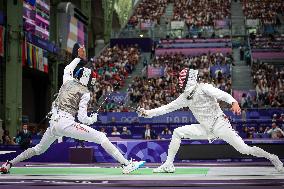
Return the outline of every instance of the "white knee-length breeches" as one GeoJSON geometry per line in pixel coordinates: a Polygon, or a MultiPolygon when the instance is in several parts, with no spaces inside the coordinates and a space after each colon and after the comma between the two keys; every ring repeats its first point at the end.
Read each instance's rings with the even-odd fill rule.
{"type": "Polygon", "coordinates": [[[218,138],[223,140],[234,147],[236,150],[243,154],[250,154],[258,157],[262,157],[269,158],[270,154],[264,151],[259,148],[254,146],[255,147],[248,146],[232,127],[229,121],[229,120],[224,117],[219,117],[216,121],[213,127],[210,131],[205,129],[205,127],[199,124],[185,125],[187,126],[180,127],[175,129],[173,133],[173,138],[178,137],[176,138],[185,139],[203,139],[218,138]]]}
{"type": "Polygon", "coordinates": [[[94,129],[86,125],[75,122],[75,121],[74,117],[70,114],[66,113],[61,113],[61,111],[58,115],[57,121],[50,120],[50,127],[48,127],[41,140],[39,144],[32,148],[36,151],[37,156],[38,155],[46,151],[53,142],[60,137],[64,136],[69,137],[76,139],[83,140],[91,142],[94,142],[98,144],[102,144],[105,140],[108,140],[105,134],[94,129]]]}

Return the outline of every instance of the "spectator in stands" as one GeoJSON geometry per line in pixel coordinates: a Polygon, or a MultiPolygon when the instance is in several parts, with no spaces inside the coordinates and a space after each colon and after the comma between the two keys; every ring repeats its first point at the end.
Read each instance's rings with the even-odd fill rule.
{"type": "Polygon", "coordinates": [[[131,131],[130,130],[129,131],[127,127],[123,127],[122,130],[121,135],[131,135],[131,131]]]}
{"type": "Polygon", "coordinates": [[[145,124],[145,130],[143,134],[143,138],[147,140],[154,139],[158,138],[157,137],[157,136],[154,130],[153,131],[148,123],[146,126],[145,124]]]}
{"type": "Polygon", "coordinates": [[[264,25],[276,25],[277,23],[277,14],[281,12],[281,7],[283,7],[284,5],[282,4],[284,4],[282,0],[272,0],[274,1],[268,0],[260,0],[262,1],[254,0],[246,0],[244,1],[243,2],[243,7],[244,15],[245,15],[247,19],[260,19],[261,24],[264,25]]]}
{"type": "Polygon", "coordinates": [[[178,21],[184,20],[186,24],[189,29],[199,28],[206,29],[214,26],[214,21],[216,20],[220,20],[225,19],[230,17],[230,5],[231,1],[229,0],[206,0],[192,1],[176,0],[174,5],[174,9],[173,20],[178,21]]]}
{"type": "Polygon", "coordinates": [[[257,138],[263,138],[264,133],[265,131],[263,126],[260,126],[256,132],[254,132],[255,136],[257,136],[257,138]]]}
{"type": "Polygon", "coordinates": [[[163,130],[161,134],[164,135],[171,135],[172,134],[171,130],[168,130],[170,129],[166,126],[163,130]]]}
{"type": "Polygon", "coordinates": [[[257,133],[262,134],[265,132],[264,127],[260,126],[257,132],[257,133]]]}
{"type": "Polygon", "coordinates": [[[112,129],[112,131],[111,135],[120,135],[120,134],[117,129],[118,128],[114,126],[112,129]]]}
{"type": "Polygon", "coordinates": [[[152,62],[147,65],[154,67],[164,67],[165,71],[164,76],[155,78],[149,78],[142,76],[134,78],[133,83],[129,86],[128,92],[131,102],[135,104],[139,103],[139,106],[148,109],[154,108],[172,101],[179,96],[179,92],[176,88],[177,82],[178,81],[177,76],[178,71],[185,67],[192,65],[199,68],[199,73],[201,81],[206,82],[210,82],[215,86],[224,91],[231,93],[231,78],[230,74],[224,73],[220,75],[215,79],[210,73],[210,66],[219,65],[231,64],[233,60],[230,54],[214,53],[207,53],[197,56],[190,56],[188,57],[180,53],[175,54],[167,54],[159,56],[156,56],[152,62]]]}
{"type": "Polygon", "coordinates": [[[101,127],[100,132],[105,133],[103,134],[107,135],[106,129],[103,127],[101,127]]]}
{"type": "Polygon", "coordinates": [[[249,136],[249,128],[246,126],[245,125],[242,129],[242,138],[248,138],[249,136]]]}
{"type": "Polygon", "coordinates": [[[284,107],[284,86],[282,81],[284,77],[284,67],[279,66],[270,65],[266,63],[254,63],[251,68],[252,72],[253,82],[255,86],[257,95],[256,99],[258,103],[258,107],[284,107]]]}
{"type": "MultiPolygon", "coordinates": [[[[110,93],[121,88],[124,84],[124,80],[131,74],[135,67],[138,63],[140,58],[140,52],[137,44],[135,45],[131,45],[124,47],[114,46],[111,48],[106,48],[96,60],[93,64],[95,70],[97,74],[97,80],[96,85],[94,88],[94,92],[91,104],[97,104],[99,99],[103,96],[105,96],[110,93]]],[[[124,107],[121,108],[120,105],[115,104],[115,103],[110,101],[104,104],[100,111],[125,111],[124,107]]]]}
{"type": "Polygon", "coordinates": [[[284,135],[284,134],[283,130],[279,128],[276,124],[277,123],[272,123],[272,128],[268,130],[267,128],[265,132],[266,133],[270,135],[272,139],[278,139],[283,137],[284,135]]]}
{"type": "Polygon", "coordinates": [[[20,131],[18,135],[16,137],[19,142],[20,147],[23,149],[28,149],[32,141],[31,142],[32,137],[32,133],[28,130],[28,124],[24,123],[22,126],[22,131],[20,131]]]}
{"type": "Polygon", "coordinates": [[[153,24],[160,24],[160,19],[163,14],[164,14],[167,4],[168,4],[168,0],[142,0],[138,5],[134,12],[134,13],[130,18],[128,22],[128,27],[133,27],[140,26],[142,22],[150,25],[153,24]]]}
{"type": "Polygon", "coordinates": [[[272,122],[276,122],[278,120],[277,115],[278,114],[273,114],[272,121],[272,122]]]}
{"type": "Polygon", "coordinates": [[[16,144],[11,137],[10,138],[9,131],[8,130],[4,130],[4,135],[3,133],[2,140],[4,145],[15,145],[16,144]]]}

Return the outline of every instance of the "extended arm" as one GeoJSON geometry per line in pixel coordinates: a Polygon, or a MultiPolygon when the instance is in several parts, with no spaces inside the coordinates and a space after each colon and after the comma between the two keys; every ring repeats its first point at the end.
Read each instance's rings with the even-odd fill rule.
{"type": "Polygon", "coordinates": [[[78,116],[78,120],[82,123],[88,125],[92,124],[97,121],[97,114],[93,114],[89,117],[87,114],[87,111],[88,103],[90,99],[90,93],[85,93],[87,94],[84,94],[81,98],[79,105],[78,116]]]}
{"type": "Polygon", "coordinates": [[[145,109],[138,110],[138,111],[139,116],[141,116],[149,118],[161,115],[163,115],[170,112],[177,110],[181,108],[186,107],[186,99],[185,99],[183,94],[182,93],[177,99],[166,105],[162,106],[161,107],[149,110],[143,110],[145,109]]]}
{"type": "Polygon", "coordinates": [[[86,55],[84,46],[78,49],[78,58],[76,58],[69,64],[65,67],[64,72],[63,79],[63,83],[65,83],[65,82],[73,79],[73,72],[81,60],[82,59],[86,59],[86,55]]]}
{"type": "Polygon", "coordinates": [[[78,58],[75,58],[73,61],[64,68],[63,83],[65,83],[65,82],[73,79],[73,72],[76,67],[80,61],[82,59],[78,58]]]}

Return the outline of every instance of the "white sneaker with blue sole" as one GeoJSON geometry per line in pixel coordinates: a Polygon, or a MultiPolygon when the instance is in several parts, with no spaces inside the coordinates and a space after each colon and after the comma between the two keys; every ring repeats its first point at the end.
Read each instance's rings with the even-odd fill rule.
{"type": "Polygon", "coordinates": [[[121,167],[123,168],[122,172],[124,174],[128,174],[142,167],[143,167],[146,162],[144,161],[134,161],[130,160],[129,164],[121,167]]]}

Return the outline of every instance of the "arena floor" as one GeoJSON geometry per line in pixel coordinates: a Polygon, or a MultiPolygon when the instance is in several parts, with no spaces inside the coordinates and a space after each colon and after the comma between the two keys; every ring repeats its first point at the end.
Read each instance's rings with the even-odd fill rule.
{"type": "Polygon", "coordinates": [[[26,163],[12,169],[10,174],[0,175],[0,189],[9,188],[41,188],[66,189],[81,188],[79,189],[92,188],[156,188],[160,187],[169,188],[186,188],[190,187],[199,188],[259,188],[284,188],[284,173],[279,173],[272,167],[264,164],[252,165],[248,163],[240,164],[209,164],[187,164],[185,168],[184,164],[179,164],[176,168],[176,173],[172,174],[152,174],[152,168],[158,166],[151,164],[128,175],[121,174],[121,169],[116,167],[111,167],[111,164],[94,164],[90,165],[62,164],[30,164],[26,163]]]}

